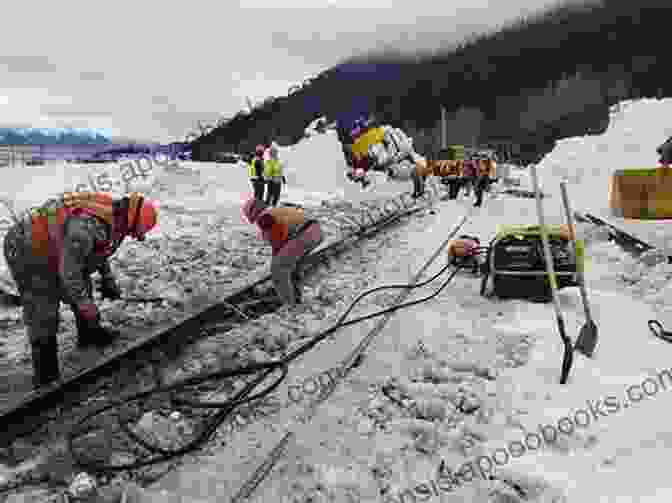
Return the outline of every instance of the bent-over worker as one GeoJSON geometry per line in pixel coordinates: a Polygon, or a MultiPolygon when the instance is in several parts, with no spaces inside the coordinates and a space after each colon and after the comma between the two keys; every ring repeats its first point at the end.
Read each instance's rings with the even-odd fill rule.
{"type": "Polygon", "coordinates": [[[271,276],[276,292],[283,302],[290,305],[295,305],[301,303],[301,292],[296,284],[297,274],[297,267],[302,258],[318,246],[323,239],[319,222],[315,219],[307,218],[302,209],[290,207],[273,208],[261,201],[251,198],[243,204],[242,213],[249,223],[255,224],[259,227],[262,236],[272,247],[271,276]]]}
{"type": "Polygon", "coordinates": [[[110,343],[114,333],[100,325],[100,315],[94,300],[90,274],[97,270],[102,278],[101,294],[105,298],[120,299],[120,291],[107,259],[115,252],[126,236],[141,240],[157,224],[158,216],[157,204],[137,192],[120,199],[113,199],[110,194],[100,193],[75,192],[65,193],[62,197],[48,200],[41,207],[25,212],[9,230],[4,241],[4,255],[19,292],[23,309],[23,318],[31,347],[35,386],[40,386],[60,378],[57,340],[60,301],[67,302],[75,315],[78,347],[110,343]]]}

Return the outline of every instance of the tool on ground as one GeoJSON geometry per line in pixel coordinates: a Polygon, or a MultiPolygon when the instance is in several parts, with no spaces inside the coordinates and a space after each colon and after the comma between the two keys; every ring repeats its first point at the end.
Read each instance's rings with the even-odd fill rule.
{"type": "Polygon", "coordinates": [[[537,176],[536,168],[533,164],[531,167],[531,176],[536,197],[535,197],[544,253],[546,267],[546,271],[549,277],[551,292],[558,328],[564,347],[564,353],[561,374],[560,384],[566,384],[573,360],[573,350],[571,340],[567,337],[566,333],[564,320],[557,295],[557,285],[548,235],[545,225],[545,221],[543,212],[543,208],[537,176]]]}
{"type": "Polygon", "coordinates": [[[663,326],[659,321],[655,320],[649,320],[648,325],[653,335],[667,342],[672,343],[672,332],[664,330],[663,326]]]}
{"type": "Polygon", "coordinates": [[[588,357],[592,358],[597,342],[598,336],[598,328],[591,315],[587,294],[583,269],[579,270],[579,253],[576,238],[576,234],[574,221],[566,186],[566,181],[561,181],[560,186],[566,217],[574,252],[575,260],[577,264],[577,277],[583,304],[586,321],[580,330],[579,335],[573,348],[588,357]]]}

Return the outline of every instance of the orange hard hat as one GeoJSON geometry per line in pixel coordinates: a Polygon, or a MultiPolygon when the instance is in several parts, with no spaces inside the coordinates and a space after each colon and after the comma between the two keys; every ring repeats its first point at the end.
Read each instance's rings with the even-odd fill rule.
{"type": "Polygon", "coordinates": [[[128,197],[129,202],[128,215],[128,224],[129,234],[141,241],[144,240],[146,234],[152,230],[158,224],[158,202],[145,198],[143,194],[139,193],[131,193],[128,197]]]}

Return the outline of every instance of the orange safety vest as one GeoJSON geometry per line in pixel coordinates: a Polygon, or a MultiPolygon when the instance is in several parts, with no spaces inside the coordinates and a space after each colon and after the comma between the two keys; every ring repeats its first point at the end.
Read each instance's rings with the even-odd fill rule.
{"type": "Polygon", "coordinates": [[[435,165],[423,159],[419,159],[415,161],[416,172],[419,176],[426,177],[430,176],[435,174],[435,165]]]}
{"type": "Polygon", "coordinates": [[[269,214],[272,218],[272,223],[269,237],[272,243],[274,249],[278,249],[289,239],[289,226],[299,226],[305,223],[305,215],[303,209],[288,207],[276,207],[265,210],[262,214],[269,214]]]}
{"type": "Polygon", "coordinates": [[[452,176],[456,177],[458,176],[462,176],[463,170],[462,161],[458,160],[439,160],[437,162],[435,171],[439,173],[441,177],[452,176]]]}
{"type": "Polygon", "coordinates": [[[478,163],[477,176],[487,176],[490,178],[496,178],[496,163],[491,160],[480,160],[478,163]]]}
{"type": "Polygon", "coordinates": [[[31,212],[32,234],[32,248],[34,256],[56,258],[59,246],[49,246],[62,243],[65,218],[71,215],[86,214],[97,217],[111,225],[113,221],[113,199],[110,194],[98,192],[93,193],[81,192],[65,193],[62,199],[63,206],[55,208],[36,208],[31,212]]]}

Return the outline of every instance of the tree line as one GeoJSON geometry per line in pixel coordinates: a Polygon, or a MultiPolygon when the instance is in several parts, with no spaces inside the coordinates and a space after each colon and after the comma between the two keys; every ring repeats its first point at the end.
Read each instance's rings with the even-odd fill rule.
{"type": "Polygon", "coordinates": [[[477,36],[443,52],[405,57],[393,54],[372,53],[350,58],[292,89],[287,96],[269,98],[250,112],[241,112],[202,132],[192,143],[195,159],[208,160],[217,151],[249,152],[258,143],[273,139],[282,145],[295,143],[302,138],[306,125],[318,117],[325,116],[331,121],[354,106],[372,113],[382,121],[407,130],[412,135],[419,150],[426,155],[434,154],[439,142],[438,125],[441,107],[445,107],[453,124],[449,128],[449,143],[513,144],[521,162],[534,162],[550,150],[559,138],[603,131],[610,106],[623,99],[669,96],[671,84],[667,78],[668,54],[659,36],[665,33],[672,10],[672,4],[662,0],[635,2],[620,0],[602,0],[602,3],[566,4],[519,20],[498,30],[477,36]]]}

